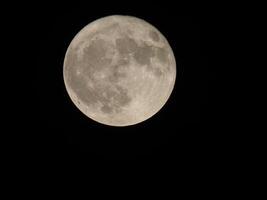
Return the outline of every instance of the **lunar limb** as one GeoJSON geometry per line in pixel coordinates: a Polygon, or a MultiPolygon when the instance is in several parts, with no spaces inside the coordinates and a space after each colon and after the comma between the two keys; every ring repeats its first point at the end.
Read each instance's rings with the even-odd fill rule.
{"type": "Polygon", "coordinates": [[[135,17],[115,15],[98,19],[84,27],[73,39],[68,48],[65,56],[63,72],[65,86],[70,97],[78,109],[90,118],[100,123],[113,126],[126,126],[136,124],[146,120],[155,114],[162,108],[169,98],[175,84],[176,72],[176,66],[173,52],[167,40],[156,28],[145,21],[135,17]]]}

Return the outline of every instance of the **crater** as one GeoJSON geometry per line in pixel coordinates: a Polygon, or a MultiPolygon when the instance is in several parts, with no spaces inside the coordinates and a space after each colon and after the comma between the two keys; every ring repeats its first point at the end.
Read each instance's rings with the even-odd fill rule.
{"type": "Polygon", "coordinates": [[[118,65],[122,65],[127,66],[129,63],[129,56],[123,56],[125,57],[120,57],[117,63],[118,65]]]}
{"type": "Polygon", "coordinates": [[[74,78],[71,79],[71,84],[70,86],[73,92],[77,95],[78,99],[85,103],[86,105],[90,105],[96,103],[98,100],[99,99],[97,95],[93,95],[95,94],[94,89],[90,88],[87,87],[86,80],[82,78],[82,77],[78,79],[74,77],[74,78]]]}
{"type": "Polygon", "coordinates": [[[153,41],[158,42],[159,40],[159,36],[157,32],[152,30],[150,31],[149,32],[149,36],[153,41]]]}
{"type": "Polygon", "coordinates": [[[131,99],[128,94],[128,90],[127,89],[122,87],[122,86],[117,85],[116,88],[119,92],[119,94],[115,96],[115,100],[116,104],[120,106],[124,106],[128,105],[131,101],[131,99]]]}
{"type": "Polygon", "coordinates": [[[101,107],[101,111],[104,113],[112,113],[113,111],[113,109],[109,106],[105,104],[101,107]]]}
{"type": "Polygon", "coordinates": [[[109,86],[111,85],[105,86],[100,86],[102,87],[95,85],[95,87],[94,88],[90,88],[86,87],[84,84],[78,86],[82,86],[78,88],[77,89],[75,85],[75,94],[76,92],[78,98],[88,106],[91,106],[96,104],[97,103],[101,103],[103,106],[100,108],[102,112],[106,114],[110,114],[116,112],[121,112],[122,110],[121,108],[127,105],[131,102],[131,99],[128,94],[128,90],[122,87],[122,86],[117,85],[109,86]]]}
{"type": "Polygon", "coordinates": [[[111,73],[108,78],[109,81],[113,83],[117,82],[122,78],[126,78],[127,76],[126,72],[122,72],[120,69],[120,66],[118,65],[114,65],[116,66],[112,66],[111,69],[111,73]]]}
{"type": "Polygon", "coordinates": [[[152,72],[150,73],[154,73],[152,74],[158,78],[162,76],[163,74],[162,70],[158,67],[155,67],[151,65],[148,65],[147,67],[147,71],[152,72]]]}
{"type": "Polygon", "coordinates": [[[112,90],[110,87],[110,90],[106,90],[104,91],[105,95],[105,100],[100,102],[104,105],[101,107],[101,111],[106,114],[110,114],[115,112],[118,113],[122,111],[122,109],[121,108],[129,104],[131,100],[131,99],[128,95],[127,89],[126,89],[121,86],[117,85],[115,86],[116,90],[112,90]]]}
{"type": "Polygon", "coordinates": [[[163,72],[158,68],[154,68],[153,72],[156,77],[161,77],[163,74],[163,72]]]}

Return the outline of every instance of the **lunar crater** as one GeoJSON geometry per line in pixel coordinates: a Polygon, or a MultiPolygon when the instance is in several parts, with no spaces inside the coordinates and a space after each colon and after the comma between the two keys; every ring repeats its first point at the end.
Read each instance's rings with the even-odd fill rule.
{"type": "Polygon", "coordinates": [[[102,104],[101,111],[106,114],[118,113],[119,112],[122,110],[121,108],[126,106],[127,105],[131,102],[131,98],[128,96],[127,89],[124,88],[118,85],[116,85],[112,87],[114,88],[112,89],[104,90],[102,94],[102,95],[104,98],[100,103],[102,104]]]}
{"type": "Polygon", "coordinates": [[[152,30],[150,31],[149,32],[149,36],[153,41],[158,42],[159,40],[159,36],[157,32],[152,30]]]}

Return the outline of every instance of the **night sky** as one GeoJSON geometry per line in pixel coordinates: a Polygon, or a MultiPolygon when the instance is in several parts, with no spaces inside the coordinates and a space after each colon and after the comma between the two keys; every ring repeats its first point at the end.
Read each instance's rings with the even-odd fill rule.
{"type": "Polygon", "coordinates": [[[211,92],[215,89],[212,82],[216,77],[211,61],[210,33],[212,24],[208,16],[200,12],[183,12],[182,8],[171,5],[158,5],[140,4],[134,5],[125,1],[124,5],[119,4],[93,5],[78,5],[74,3],[62,6],[50,5],[38,5],[34,16],[38,17],[38,23],[35,30],[42,36],[36,39],[38,64],[34,70],[38,75],[32,87],[38,88],[38,120],[36,132],[45,144],[41,151],[48,157],[81,157],[89,161],[102,160],[168,160],[194,162],[208,160],[216,156],[215,147],[220,144],[215,123],[211,92]],[[113,14],[130,15],[143,19],[153,25],[166,37],[174,52],[177,66],[177,73],[175,87],[169,99],[163,108],[151,118],[139,124],[127,127],[112,127],[98,123],[88,118],[77,109],[67,94],[63,80],[63,64],[65,52],[74,36],[87,24],[99,18],[113,14]]]}

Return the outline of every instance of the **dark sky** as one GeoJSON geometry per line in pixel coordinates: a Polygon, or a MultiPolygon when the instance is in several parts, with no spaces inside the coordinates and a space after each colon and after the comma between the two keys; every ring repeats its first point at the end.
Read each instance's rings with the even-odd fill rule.
{"type": "Polygon", "coordinates": [[[220,143],[219,138],[216,134],[218,128],[213,124],[217,123],[213,117],[214,112],[211,94],[215,88],[212,84],[216,77],[215,71],[210,60],[211,55],[210,34],[212,27],[212,22],[208,21],[209,17],[201,12],[184,12],[182,8],[175,5],[157,5],[142,4],[132,5],[131,1],[120,4],[92,5],[88,4],[78,5],[74,3],[67,5],[37,5],[33,16],[37,17],[36,32],[41,36],[36,38],[38,67],[34,68],[37,75],[32,86],[35,90],[38,86],[38,120],[36,132],[46,144],[42,150],[46,156],[63,157],[73,156],[86,158],[88,162],[98,160],[181,160],[190,162],[194,160],[196,162],[207,159],[211,159],[217,154],[214,150],[220,143]],[[88,118],[77,109],[71,101],[66,91],[63,80],[63,61],[66,50],[73,37],[87,24],[99,18],[113,14],[130,15],[144,19],[159,29],[165,36],[169,42],[174,52],[177,65],[177,77],[175,87],[169,100],[161,110],[151,118],[144,122],[136,125],[122,128],[106,126],[93,121],[88,118]]]}

